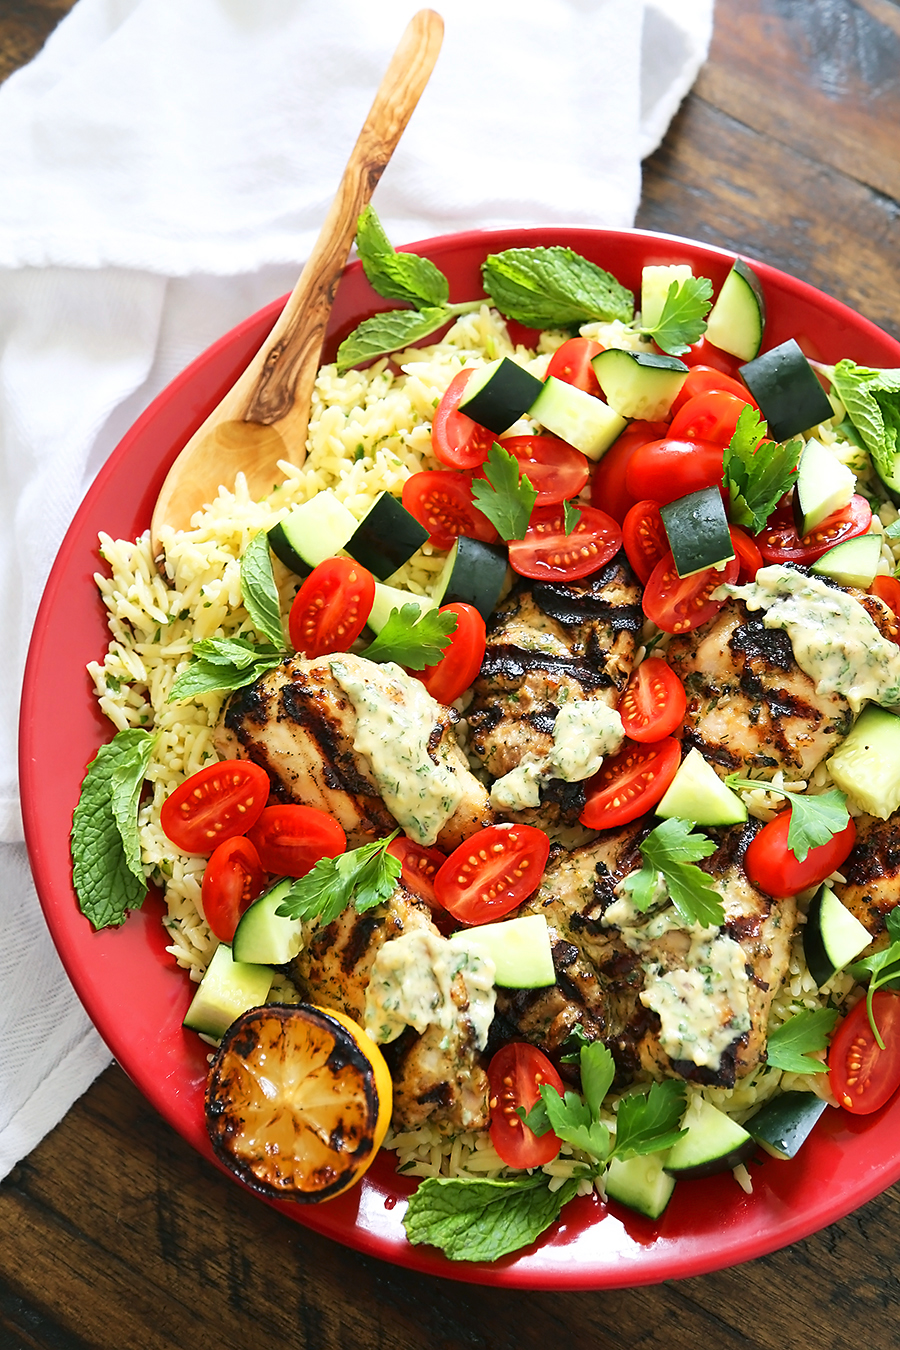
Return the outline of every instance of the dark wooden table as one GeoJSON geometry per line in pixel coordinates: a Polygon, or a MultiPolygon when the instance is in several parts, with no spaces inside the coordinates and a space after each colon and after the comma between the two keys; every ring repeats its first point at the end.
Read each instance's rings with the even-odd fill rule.
{"type": "MultiPolygon", "coordinates": [[[[272,1344],[314,1350],[431,1347],[641,1346],[644,1350],[756,1347],[783,1350],[888,1350],[898,1344],[900,1189],[892,1188],[848,1218],[783,1251],[732,1270],[651,1288],[565,1295],[494,1290],[422,1277],[345,1250],[256,1203],[199,1159],[153,1111],[116,1066],[101,1077],[54,1132],[0,1186],[0,1347],[4,1350],[172,1350],[251,1350],[272,1344]]],[[[811,282],[900,337],[900,4],[891,0],[718,0],[711,57],[660,149],[647,164],[638,226],[693,237],[758,257],[811,282]]],[[[0,4],[0,79],[32,56],[73,0],[3,0],[0,4]]]]}

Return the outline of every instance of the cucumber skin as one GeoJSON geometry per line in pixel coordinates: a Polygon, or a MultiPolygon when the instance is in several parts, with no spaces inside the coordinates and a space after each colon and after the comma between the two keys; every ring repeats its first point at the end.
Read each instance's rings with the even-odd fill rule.
{"type": "Polygon", "coordinates": [[[810,903],[803,932],[803,951],[807,966],[819,988],[823,987],[836,972],[857,958],[869,943],[871,935],[866,932],[866,940],[846,955],[845,959],[840,959],[840,954],[830,952],[822,926],[822,910],[827,903],[833,909],[833,904],[841,905],[841,901],[826,883],[822,883],[810,903]],[[835,964],[835,957],[839,958],[839,964],[835,964]]]}
{"type": "Polygon", "coordinates": [[[740,367],[739,373],[759,406],[760,412],[767,422],[770,436],[775,440],[784,441],[803,431],[831,419],[833,412],[830,401],[795,339],[791,338],[740,367]]]}
{"type": "Polygon", "coordinates": [[[746,1122],[746,1127],[753,1137],[771,1155],[786,1161],[795,1156],[826,1109],[828,1104],[814,1093],[794,1090],[781,1093],[764,1104],[754,1116],[746,1122]]]}
{"type": "Polygon", "coordinates": [[[735,553],[719,488],[714,486],[690,493],[660,507],[660,513],[672,552],[678,575],[683,578],[710,567],[734,559],[735,553]]]}

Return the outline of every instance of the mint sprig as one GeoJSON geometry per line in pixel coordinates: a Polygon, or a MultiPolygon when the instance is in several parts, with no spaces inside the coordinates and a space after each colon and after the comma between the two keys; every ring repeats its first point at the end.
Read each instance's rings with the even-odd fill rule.
{"type": "Polygon", "coordinates": [[[790,806],[790,821],[787,840],[789,849],[801,863],[805,860],[810,849],[829,843],[833,835],[847,828],[849,816],[844,793],[836,788],[820,794],[803,794],[786,791],[763,780],[742,779],[738,774],[730,774],[725,779],[726,785],[734,790],[752,790],[761,789],[782,796],[790,806]]]}
{"type": "Polygon", "coordinates": [[[281,618],[280,601],[275,583],[267,534],[261,529],[249,543],[241,558],[240,569],[240,579],[243,604],[251,621],[260,633],[274,646],[282,647],[284,643],[284,632],[281,618]]]}
{"type": "Polygon", "coordinates": [[[662,350],[671,355],[678,356],[688,351],[707,329],[706,317],[712,304],[712,284],[708,278],[691,276],[679,281],[673,280],[669,286],[660,316],[655,325],[640,330],[645,335],[651,337],[662,350]]]}
{"type": "Polygon", "coordinates": [[[392,246],[374,209],[368,204],[358,217],[355,243],[359,257],[368,280],[377,293],[386,298],[402,301],[423,309],[439,308],[447,304],[449,297],[449,285],[446,277],[431,260],[412,253],[398,252],[392,246]]]}
{"type": "Polygon", "coordinates": [[[495,1261],[534,1242],[559,1216],[562,1209],[575,1195],[579,1184],[577,1179],[566,1180],[555,1192],[549,1189],[550,1178],[541,1172],[505,1179],[456,1178],[430,1177],[422,1180],[409,1200],[403,1223],[409,1241],[415,1245],[427,1244],[440,1248],[449,1259],[456,1261],[495,1261]]]}
{"type": "Polygon", "coordinates": [[[472,478],[472,495],[476,506],[491,522],[505,541],[520,540],[525,536],[533,508],[538,495],[527,475],[521,473],[521,466],[516,457],[495,441],[483,466],[485,478],[476,477],[472,478]]]}
{"type": "Polygon", "coordinates": [[[880,369],[861,366],[848,359],[843,359],[830,371],[824,371],[830,377],[833,389],[844,405],[848,416],[870,454],[877,471],[882,477],[890,477],[894,468],[895,458],[900,450],[900,369],[880,369]]]}
{"type": "Polygon", "coordinates": [[[591,321],[632,320],[634,312],[634,296],[613,275],[565,246],[515,248],[489,255],[481,266],[484,287],[491,304],[507,317],[530,327],[568,329],[591,321]]]}
{"type": "Polygon", "coordinates": [[[205,639],[195,644],[191,662],[174,680],[167,702],[183,701],[210,692],[233,691],[247,686],[278,664],[288,654],[285,650],[269,644],[257,644],[241,638],[205,639]]]}
{"type": "Polygon", "coordinates": [[[756,409],[748,405],[741,412],[733,436],[725,448],[723,458],[724,482],[729,491],[729,517],[736,524],[746,527],[753,533],[760,533],[780,499],[795,483],[802,442],[796,440],[781,444],[765,441],[767,426],[756,409]]]}

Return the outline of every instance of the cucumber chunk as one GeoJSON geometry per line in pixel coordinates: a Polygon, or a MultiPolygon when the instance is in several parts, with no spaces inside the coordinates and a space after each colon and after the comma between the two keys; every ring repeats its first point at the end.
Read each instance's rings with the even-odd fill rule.
{"type": "Polygon", "coordinates": [[[624,1159],[613,1159],[605,1175],[605,1188],[608,1197],[651,1219],[657,1219],[665,1210],[675,1186],[675,1178],[664,1170],[665,1153],[656,1153],[624,1159]]]}
{"type": "Polygon", "coordinates": [[[812,437],[805,445],[801,454],[792,502],[797,533],[802,537],[809,533],[834,512],[848,505],[855,490],[856,476],[848,466],[844,464],[824,445],[812,437]]]}
{"type": "Polygon", "coordinates": [[[508,429],[532,406],[542,389],[542,381],[508,357],[504,357],[475,371],[470,377],[458,405],[459,411],[499,435],[508,429]]]}
{"type": "Polygon", "coordinates": [[[871,704],[865,707],[847,736],[827,762],[833,781],[861,810],[885,820],[900,807],[900,717],[871,704]]]}
{"type": "Polygon", "coordinates": [[[795,339],[791,338],[739,368],[740,374],[758,404],[761,413],[767,422],[769,435],[777,441],[783,441],[832,418],[834,410],[822,386],[795,339]]]}
{"type": "Polygon", "coordinates": [[[820,989],[833,977],[833,975],[854,960],[872,942],[872,934],[845,906],[827,883],[822,883],[810,904],[803,932],[803,949],[807,967],[820,989]]]}
{"type": "Polygon", "coordinates": [[[400,609],[406,604],[415,603],[421,612],[437,608],[437,602],[431,597],[417,594],[376,581],[375,586],[375,598],[366,625],[376,634],[380,633],[391,613],[395,609],[400,609]]]}
{"type": "Polygon", "coordinates": [[[592,366],[610,407],[623,417],[655,421],[666,417],[688,374],[688,368],[679,358],[653,353],[644,353],[608,348],[592,358],[592,366]]]}
{"type": "Polygon", "coordinates": [[[641,326],[646,329],[654,329],[659,321],[672,283],[679,285],[694,275],[690,264],[653,265],[649,263],[642,268],[641,295],[641,326]]]}
{"type": "Polygon", "coordinates": [[[272,966],[284,965],[298,955],[302,945],[302,921],[278,915],[276,910],[290,890],[293,883],[291,878],[286,878],[275,885],[248,908],[239,920],[232,943],[232,954],[234,961],[272,966]]]}
{"type": "Polygon", "coordinates": [[[674,1176],[702,1177],[729,1170],[746,1160],[754,1150],[754,1140],[747,1130],[700,1095],[694,1094],[682,1121],[682,1128],[688,1131],[670,1149],[664,1165],[666,1172],[674,1176]]]}
{"type": "Polygon", "coordinates": [[[400,501],[387,492],[381,492],[373,505],[356,527],[344,546],[346,552],[382,582],[400,568],[429,539],[429,533],[406,509],[400,501]]]}
{"type": "Polygon", "coordinates": [[[543,914],[522,916],[463,930],[466,936],[479,946],[493,961],[496,969],[495,982],[500,987],[526,989],[547,987],[557,983],[547,922],[543,914]]]}
{"type": "Polygon", "coordinates": [[[544,382],[539,394],[529,409],[529,415],[548,431],[558,436],[592,460],[598,461],[626,426],[626,417],[615,411],[601,399],[551,375],[544,382]]]}
{"type": "Polygon", "coordinates": [[[299,576],[306,576],[321,562],[340,553],[357,528],[357,520],[345,505],[338,500],[331,489],[324,489],[307,502],[294,507],[286,516],[268,531],[268,541],[272,550],[287,567],[299,576]]]}
{"type": "Polygon", "coordinates": [[[660,513],[666,532],[677,572],[680,577],[687,577],[712,566],[718,566],[734,558],[735,552],[719,487],[712,486],[685,495],[661,506],[660,513]]]}
{"type": "Polygon", "coordinates": [[[739,795],[729,788],[696,747],[691,749],[681,764],[664,796],[655,808],[655,814],[665,819],[676,817],[701,825],[715,826],[742,823],[748,819],[748,811],[739,795]]]}
{"type": "Polygon", "coordinates": [[[706,338],[715,346],[745,361],[753,360],[760,350],[765,324],[765,303],[761,283],[751,268],[741,259],[736,259],[721,288],[707,319],[706,338]]]}
{"type": "Polygon", "coordinates": [[[451,549],[444,567],[433,589],[434,601],[438,606],[456,601],[473,605],[487,622],[496,606],[507,581],[509,570],[507,550],[498,545],[487,543],[461,535],[451,549]]]}
{"type": "Polygon", "coordinates": [[[228,945],[222,943],[216,950],[195,994],[183,1021],[185,1027],[219,1040],[235,1019],[248,1009],[265,1004],[275,973],[266,966],[236,962],[228,945]]]}
{"type": "Polygon", "coordinates": [[[882,551],[882,537],[878,534],[868,534],[840,543],[817,559],[810,567],[810,571],[817,575],[829,577],[842,586],[851,586],[866,590],[870,587],[877,573],[882,551]]]}
{"type": "Polygon", "coordinates": [[[757,1113],[746,1122],[746,1129],[768,1154],[782,1160],[788,1160],[796,1155],[827,1107],[827,1103],[813,1092],[791,1090],[779,1094],[764,1104],[757,1113]]]}

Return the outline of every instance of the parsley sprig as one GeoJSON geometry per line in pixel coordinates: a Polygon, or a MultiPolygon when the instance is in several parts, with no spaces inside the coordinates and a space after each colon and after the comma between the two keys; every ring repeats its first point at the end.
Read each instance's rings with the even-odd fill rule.
{"type": "Polygon", "coordinates": [[[734,434],[724,452],[723,460],[724,480],[730,495],[729,517],[735,524],[747,527],[753,533],[760,532],[780,499],[796,480],[802,444],[798,439],[782,444],[766,441],[767,425],[756,409],[748,405],[740,414],[734,434]]]}
{"type": "Polygon", "coordinates": [[[670,283],[662,310],[656,323],[640,330],[645,336],[651,337],[664,352],[676,356],[683,355],[707,329],[706,317],[712,304],[712,283],[708,278],[690,276],[680,281],[674,280],[670,283]]]}
{"type": "Polygon", "coordinates": [[[318,920],[324,927],[333,922],[351,902],[359,913],[364,913],[390,897],[396,887],[401,871],[401,862],[387,851],[388,846],[399,833],[399,829],[387,837],[331,858],[321,858],[305,876],[295,880],[276,911],[279,916],[301,919],[306,922],[318,920]]]}
{"type": "Polygon", "coordinates": [[[377,662],[393,661],[412,670],[420,670],[439,662],[459,621],[453,613],[421,608],[412,600],[393,610],[378,635],[362,654],[367,659],[377,662]]]}
{"type": "Polygon", "coordinates": [[[471,485],[475,505],[491,522],[505,541],[522,539],[526,533],[532,510],[538,494],[526,474],[520,473],[521,467],[517,458],[495,441],[484,464],[485,478],[473,477],[471,485]]]}
{"type": "Polygon", "coordinates": [[[836,1010],[828,1008],[805,1009],[796,1013],[770,1032],[768,1037],[766,1058],[769,1066],[788,1072],[804,1074],[827,1072],[827,1065],[820,1059],[814,1057],[814,1053],[827,1049],[831,1033],[839,1015],[836,1010]]]}
{"type": "Polygon", "coordinates": [[[807,795],[789,791],[762,780],[745,779],[736,774],[730,774],[725,778],[726,785],[736,791],[761,789],[782,796],[790,806],[790,820],[787,842],[790,850],[800,863],[804,861],[810,849],[828,843],[834,835],[847,827],[849,816],[844,793],[836,788],[820,794],[807,795]]]}
{"type": "Polygon", "coordinates": [[[685,925],[721,926],[724,918],[724,910],[712,877],[695,865],[696,861],[715,852],[716,844],[704,835],[693,832],[693,823],[673,816],[653,829],[640,845],[643,867],[623,879],[619,887],[628,893],[635,908],[644,913],[658,900],[660,875],[663,879],[670,899],[685,925]]]}
{"type": "Polygon", "coordinates": [[[874,994],[880,989],[900,990],[900,913],[897,908],[889,911],[885,919],[887,933],[890,941],[888,946],[848,966],[846,971],[857,980],[868,980],[866,999],[869,1019],[879,1048],[884,1049],[884,1042],[874,1016],[873,1002],[874,994]]]}

